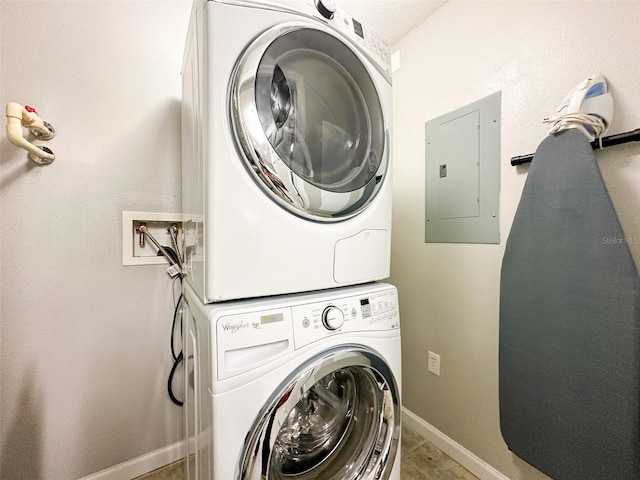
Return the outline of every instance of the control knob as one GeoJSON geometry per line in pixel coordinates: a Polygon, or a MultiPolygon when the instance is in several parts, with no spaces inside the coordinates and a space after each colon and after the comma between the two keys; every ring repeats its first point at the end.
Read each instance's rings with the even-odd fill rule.
{"type": "Polygon", "coordinates": [[[323,324],[327,329],[332,331],[339,329],[343,325],[344,321],[344,314],[341,309],[334,306],[328,306],[323,312],[322,316],[322,320],[323,324]]]}
{"type": "Polygon", "coordinates": [[[334,0],[315,0],[315,5],[320,14],[324,17],[328,19],[332,19],[336,10],[336,5],[334,0]]]}

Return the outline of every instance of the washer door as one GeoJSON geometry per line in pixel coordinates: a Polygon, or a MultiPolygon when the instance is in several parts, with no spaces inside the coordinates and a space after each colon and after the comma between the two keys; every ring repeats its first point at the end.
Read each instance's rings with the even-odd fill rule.
{"type": "Polygon", "coordinates": [[[249,169],[257,181],[281,206],[305,218],[322,221],[337,221],[356,215],[373,199],[381,186],[387,169],[387,135],[379,96],[369,71],[358,57],[347,45],[327,31],[316,27],[285,24],[266,31],[249,46],[237,64],[231,80],[230,105],[231,123],[236,141],[249,169]]]}
{"type": "Polygon", "coordinates": [[[247,437],[239,465],[238,480],[385,480],[389,478],[397,450],[400,431],[399,395],[394,377],[386,363],[374,352],[358,346],[349,346],[334,349],[306,363],[285,382],[262,410],[247,437]]]}

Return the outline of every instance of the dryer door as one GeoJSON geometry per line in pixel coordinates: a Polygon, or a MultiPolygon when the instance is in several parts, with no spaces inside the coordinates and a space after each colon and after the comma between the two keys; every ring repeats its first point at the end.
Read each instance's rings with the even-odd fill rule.
{"type": "Polygon", "coordinates": [[[231,124],[236,141],[249,169],[260,186],[283,207],[305,218],[322,221],[338,221],[355,215],[367,206],[382,186],[388,163],[388,136],[379,95],[372,75],[380,75],[369,70],[354,51],[334,35],[317,27],[286,24],[267,30],[248,47],[236,66],[231,82],[230,103],[231,124]]]}
{"type": "Polygon", "coordinates": [[[400,431],[400,400],[396,382],[388,366],[377,354],[360,346],[339,347],[309,361],[283,383],[260,413],[248,435],[239,464],[238,480],[385,480],[389,478],[397,450],[400,431]]]}

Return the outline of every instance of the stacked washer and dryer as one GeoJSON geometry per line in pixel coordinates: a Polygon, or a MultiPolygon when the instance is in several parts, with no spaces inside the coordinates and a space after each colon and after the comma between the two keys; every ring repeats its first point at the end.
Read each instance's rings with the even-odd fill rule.
{"type": "Polygon", "coordinates": [[[194,0],[183,63],[183,141],[182,202],[185,249],[184,318],[186,476],[190,480],[398,480],[400,476],[400,328],[396,287],[377,282],[389,276],[391,227],[390,137],[391,83],[388,47],[379,35],[334,5],[333,0],[194,0]]]}

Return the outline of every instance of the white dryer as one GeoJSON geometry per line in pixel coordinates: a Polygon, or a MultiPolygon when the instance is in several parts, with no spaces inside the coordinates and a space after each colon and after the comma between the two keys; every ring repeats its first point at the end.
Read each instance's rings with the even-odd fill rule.
{"type": "Polygon", "coordinates": [[[333,0],[195,0],[192,12],[183,64],[183,165],[182,204],[184,219],[187,279],[205,303],[331,288],[383,279],[389,275],[391,227],[390,139],[391,83],[388,47],[379,35],[333,5],[333,0]]]}
{"type": "Polygon", "coordinates": [[[241,300],[204,305],[190,286],[185,288],[186,306],[184,327],[185,355],[186,479],[195,480],[400,480],[400,414],[401,348],[397,291],[392,285],[374,283],[306,294],[295,294],[266,299],[241,300]]]}

